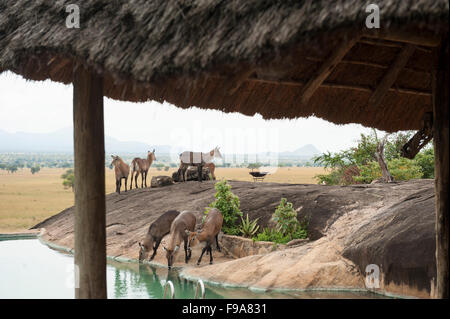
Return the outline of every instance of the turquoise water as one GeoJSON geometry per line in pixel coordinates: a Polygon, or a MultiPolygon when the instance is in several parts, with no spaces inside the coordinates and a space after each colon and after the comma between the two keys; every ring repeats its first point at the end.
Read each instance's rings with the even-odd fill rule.
{"type": "MultiPolygon", "coordinates": [[[[74,271],[73,256],[53,250],[44,245],[37,239],[27,239],[25,240],[12,240],[0,241],[0,299],[18,298],[23,299],[33,299],[37,298],[50,299],[57,298],[61,299],[74,298],[74,271]]],[[[173,283],[175,290],[175,298],[195,298],[195,283],[179,277],[176,270],[169,271],[165,268],[135,263],[108,262],[107,269],[107,288],[108,298],[134,298],[139,299],[144,298],[149,299],[163,298],[165,281],[170,279],[173,283]]],[[[245,288],[226,288],[205,284],[206,298],[240,298],[244,299],[275,298],[379,298],[380,296],[369,293],[351,292],[254,292],[245,288]]]]}

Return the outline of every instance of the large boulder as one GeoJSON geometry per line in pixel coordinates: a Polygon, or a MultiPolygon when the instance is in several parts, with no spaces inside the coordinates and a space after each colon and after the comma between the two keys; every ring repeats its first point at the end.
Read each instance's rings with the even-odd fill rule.
{"type": "MultiPolygon", "coordinates": [[[[187,181],[191,181],[193,180],[198,181],[198,168],[193,166],[189,166],[186,172],[187,177],[187,181]]],[[[204,166],[202,169],[202,180],[210,180],[210,172],[209,168],[204,166]]],[[[176,182],[181,182],[182,180],[179,171],[177,171],[172,174],[172,179],[176,182]]]]}
{"type": "Polygon", "coordinates": [[[434,189],[430,187],[419,191],[403,198],[393,205],[382,210],[370,220],[347,238],[343,252],[343,256],[353,261],[359,268],[361,273],[365,273],[367,264],[376,264],[380,269],[381,279],[380,288],[400,293],[405,292],[413,287],[419,291],[423,291],[425,295],[432,293],[434,284],[433,282],[436,277],[435,244],[435,228],[434,189]]]}
{"type": "Polygon", "coordinates": [[[151,187],[159,187],[168,186],[174,184],[173,179],[169,176],[153,176],[151,180],[151,187]]]}

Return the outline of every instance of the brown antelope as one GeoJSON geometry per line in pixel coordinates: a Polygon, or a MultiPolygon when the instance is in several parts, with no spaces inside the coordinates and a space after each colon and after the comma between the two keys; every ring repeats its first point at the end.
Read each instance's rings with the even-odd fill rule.
{"type": "Polygon", "coordinates": [[[186,181],[186,171],[189,166],[198,166],[199,181],[201,181],[202,166],[208,166],[214,181],[216,179],[214,174],[215,166],[213,160],[215,157],[223,159],[222,155],[219,150],[219,147],[215,147],[214,149],[207,153],[195,152],[186,151],[180,154],[180,166],[177,174],[181,174],[180,180],[186,181]]]}
{"type": "Polygon", "coordinates": [[[176,217],[172,223],[170,230],[170,237],[168,241],[167,247],[163,247],[166,252],[166,257],[168,261],[168,268],[171,269],[176,255],[182,240],[184,241],[185,261],[187,264],[191,256],[191,251],[188,247],[188,237],[185,230],[194,231],[196,223],[196,219],[195,214],[189,211],[183,211],[176,217]]]}
{"type": "Polygon", "coordinates": [[[132,167],[131,180],[130,189],[132,189],[133,176],[136,172],[135,179],[135,184],[136,188],[138,188],[137,179],[139,174],[141,174],[141,188],[143,188],[145,183],[145,187],[147,187],[146,181],[149,168],[156,159],[155,154],[155,150],[154,148],[152,152],[148,151],[147,159],[135,158],[133,159],[132,163],[132,167]]]}
{"type": "Polygon", "coordinates": [[[188,248],[194,247],[196,245],[200,243],[204,245],[202,249],[201,254],[196,264],[199,265],[201,261],[202,257],[205,252],[209,252],[210,256],[210,264],[214,263],[213,262],[212,249],[211,247],[215,239],[218,251],[221,251],[218,241],[218,235],[221,230],[223,222],[223,217],[220,211],[216,208],[212,208],[207,215],[202,227],[202,229],[197,232],[186,230],[186,234],[188,237],[188,248]]]}
{"type": "Polygon", "coordinates": [[[139,261],[145,260],[149,254],[152,249],[153,253],[149,260],[149,261],[153,260],[157,252],[157,250],[163,237],[168,234],[169,234],[172,222],[180,213],[179,211],[175,210],[169,210],[164,213],[155,221],[151,224],[149,228],[146,236],[142,244],[139,241],[139,261]]]}
{"type": "Polygon", "coordinates": [[[111,155],[113,159],[111,163],[114,167],[115,172],[116,184],[116,192],[120,194],[121,183],[122,179],[125,179],[125,193],[127,190],[127,181],[129,174],[130,168],[119,156],[115,156],[111,155]]]}

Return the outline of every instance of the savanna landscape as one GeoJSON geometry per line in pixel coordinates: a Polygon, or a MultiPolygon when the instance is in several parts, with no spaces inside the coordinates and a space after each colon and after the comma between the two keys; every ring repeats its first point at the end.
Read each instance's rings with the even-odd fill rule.
{"type": "MultiPolygon", "coordinates": [[[[63,168],[42,168],[38,173],[32,174],[30,169],[20,169],[12,174],[5,170],[0,170],[0,232],[17,232],[24,231],[41,221],[53,215],[74,204],[74,195],[71,189],[65,188],[62,183],[61,175],[65,173],[67,169],[63,168]]],[[[270,182],[305,184],[317,184],[315,176],[324,173],[325,169],[321,167],[282,167],[277,169],[276,173],[267,176],[263,181],[270,182]]],[[[252,181],[252,177],[247,173],[251,170],[245,168],[216,168],[217,179],[223,179],[242,181],[252,181]]],[[[106,194],[114,192],[115,188],[114,170],[105,168],[105,180],[106,194]]],[[[167,171],[150,168],[147,181],[150,182],[152,176],[171,176],[178,168],[171,168],[167,171]]]]}

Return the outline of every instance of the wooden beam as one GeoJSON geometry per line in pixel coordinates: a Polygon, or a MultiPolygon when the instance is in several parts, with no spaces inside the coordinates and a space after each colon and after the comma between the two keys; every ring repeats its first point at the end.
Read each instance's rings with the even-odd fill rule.
{"type": "Polygon", "coordinates": [[[334,69],[359,39],[359,35],[354,37],[343,41],[341,45],[325,60],[319,69],[315,76],[310,79],[303,88],[302,93],[301,99],[301,103],[305,105],[307,104],[314,93],[326,79],[334,69]]]}
{"type": "Polygon", "coordinates": [[[80,299],[93,298],[107,298],[106,283],[106,265],[105,190],[105,158],[104,135],[103,100],[103,78],[82,66],[80,66],[74,71],[73,82],[74,148],[75,176],[75,266],[77,281],[75,291],[75,297],[80,299]]]}
{"type": "MultiPolygon", "coordinates": [[[[403,42],[394,42],[376,38],[377,39],[370,39],[362,38],[357,42],[372,45],[386,47],[402,48],[404,46],[403,42]]],[[[417,46],[416,49],[425,52],[430,53],[433,51],[429,47],[425,47],[417,46]]]]}
{"type": "Polygon", "coordinates": [[[407,44],[400,52],[391,66],[380,82],[370,98],[369,97],[368,106],[371,108],[377,108],[381,103],[386,94],[395,82],[398,76],[401,71],[405,66],[414,51],[415,47],[414,45],[407,44]]]}
{"type": "Polygon", "coordinates": [[[414,134],[414,135],[410,140],[405,143],[401,149],[401,156],[409,159],[413,159],[420,151],[420,150],[430,142],[433,136],[433,126],[432,124],[433,120],[433,116],[432,112],[428,112],[424,114],[422,122],[422,128],[414,134]]]}
{"type": "Polygon", "coordinates": [[[245,81],[247,79],[251,76],[252,72],[253,74],[255,69],[246,67],[245,68],[236,73],[233,77],[231,77],[228,81],[231,85],[231,86],[228,90],[228,95],[231,95],[235,93],[241,86],[245,81]]]}
{"type": "Polygon", "coordinates": [[[449,49],[448,36],[442,42],[442,47],[435,52],[435,66],[432,74],[433,100],[433,130],[435,161],[435,196],[436,200],[435,204],[436,214],[436,262],[437,270],[436,287],[435,289],[437,298],[449,298],[449,221],[449,147],[449,49]]]}
{"type": "Polygon", "coordinates": [[[365,37],[375,39],[379,39],[410,44],[415,45],[420,45],[430,47],[436,47],[440,44],[441,38],[437,35],[433,33],[420,33],[402,31],[390,30],[388,31],[374,30],[372,31],[367,31],[362,35],[365,37]]]}

